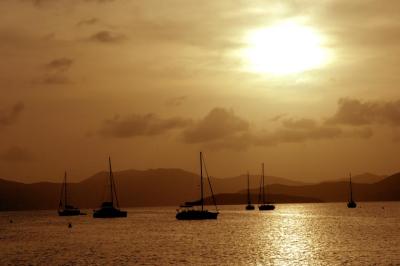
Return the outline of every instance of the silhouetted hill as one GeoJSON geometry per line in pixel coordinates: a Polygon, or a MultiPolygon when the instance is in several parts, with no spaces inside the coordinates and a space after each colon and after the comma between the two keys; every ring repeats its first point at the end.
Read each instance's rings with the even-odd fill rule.
{"type": "MultiPolygon", "coordinates": [[[[146,171],[128,170],[114,173],[120,205],[124,207],[131,206],[145,206],[178,205],[185,201],[195,200],[199,198],[199,179],[198,175],[179,169],[151,169],[146,171]]],[[[55,209],[58,205],[61,184],[46,182],[27,184],[0,179],[0,210],[47,209],[55,209]]],[[[268,183],[277,182],[282,182],[287,184],[276,184],[268,185],[268,191],[275,195],[278,202],[293,202],[346,201],[348,196],[348,182],[326,182],[318,184],[304,184],[280,178],[267,177],[268,183]]],[[[97,208],[104,199],[108,190],[107,183],[108,172],[100,172],[79,183],[71,183],[68,187],[70,202],[82,208],[97,208]]],[[[361,201],[400,200],[400,172],[374,184],[354,184],[354,195],[356,200],[361,201]]],[[[221,203],[233,204],[238,203],[243,196],[230,194],[244,194],[247,184],[245,175],[231,178],[212,178],[214,191],[221,203]]],[[[251,182],[253,188],[258,187],[259,177],[253,176],[251,182]]],[[[253,196],[257,198],[258,189],[253,189],[253,196]]],[[[207,183],[205,182],[206,195],[209,195],[207,183]]]]}
{"type": "MultiPolygon", "coordinates": [[[[288,186],[277,184],[271,185],[267,187],[270,192],[274,194],[280,194],[303,197],[316,198],[326,202],[334,202],[347,201],[349,194],[349,182],[325,182],[321,183],[304,186],[288,186]]],[[[386,178],[374,184],[359,184],[357,183],[353,184],[353,194],[356,201],[400,201],[400,173],[397,173],[386,178]]],[[[258,190],[253,190],[252,193],[258,193],[258,190]]]]}
{"type": "MultiPolygon", "coordinates": [[[[352,182],[354,183],[371,184],[376,183],[386,178],[388,176],[384,175],[377,175],[370,173],[365,173],[361,174],[352,176],[352,182]]],[[[343,177],[345,178],[340,178],[337,180],[333,180],[333,182],[336,181],[341,181],[348,182],[348,177],[343,177]]]]}
{"type": "MultiPolygon", "coordinates": [[[[243,204],[247,204],[247,194],[243,193],[224,193],[215,195],[215,198],[218,205],[230,205],[243,204]]],[[[272,194],[267,196],[269,200],[274,203],[310,203],[323,202],[316,198],[311,198],[296,196],[285,195],[279,194],[272,194]]],[[[257,205],[258,201],[258,195],[252,195],[252,204],[257,205]]],[[[212,198],[208,196],[205,200],[205,204],[212,205],[213,203],[212,198]]]]}
{"type": "MultiPolygon", "coordinates": [[[[244,188],[247,188],[247,175],[241,175],[236,177],[224,178],[212,178],[212,184],[215,189],[218,193],[234,193],[244,188]]],[[[296,186],[307,185],[307,183],[299,182],[284,178],[280,177],[270,176],[265,176],[265,182],[267,185],[274,184],[281,184],[291,186],[296,186]]],[[[260,186],[260,175],[250,175],[250,188],[255,189],[260,186]]]]}

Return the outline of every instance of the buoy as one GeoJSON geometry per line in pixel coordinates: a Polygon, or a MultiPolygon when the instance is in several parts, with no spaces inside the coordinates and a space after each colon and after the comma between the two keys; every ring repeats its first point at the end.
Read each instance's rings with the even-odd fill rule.
{"type": "Polygon", "coordinates": [[[72,228],[72,223],[69,223],[68,226],[68,228],[72,228]]]}

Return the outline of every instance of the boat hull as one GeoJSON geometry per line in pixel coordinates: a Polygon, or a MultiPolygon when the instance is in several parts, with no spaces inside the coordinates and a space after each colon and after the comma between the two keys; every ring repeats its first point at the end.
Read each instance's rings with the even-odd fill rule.
{"type": "Polygon", "coordinates": [[[123,218],[127,217],[127,211],[123,211],[116,209],[98,209],[100,210],[95,210],[93,214],[93,218],[123,218]]]}
{"type": "Polygon", "coordinates": [[[81,215],[81,213],[79,209],[66,209],[62,210],[58,210],[59,217],[60,216],[76,216],[81,215]]]}
{"type": "Polygon", "coordinates": [[[249,204],[244,208],[247,210],[254,210],[255,209],[254,205],[249,204]]]}
{"type": "Polygon", "coordinates": [[[202,220],[213,219],[217,219],[219,213],[217,212],[213,212],[197,210],[186,210],[182,211],[179,211],[176,215],[176,219],[181,220],[202,220]]]}
{"type": "Polygon", "coordinates": [[[357,204],[353,201],[351,201],[347,203],[347,207],[350,208],[356,208],[357,206],[357,204]]]}
{"type": "Polygon", "coordinates": [[[275,206],[270,204],[265,204],[258,206],[258,207],[260,211],[263,211],[274,210],[275,208],[275,206]]]}

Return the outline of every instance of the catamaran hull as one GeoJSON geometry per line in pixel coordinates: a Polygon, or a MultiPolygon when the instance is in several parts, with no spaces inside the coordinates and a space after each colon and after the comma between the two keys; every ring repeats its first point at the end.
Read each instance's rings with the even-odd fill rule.
{"type": "Polygon", "coordinates": [[[219,213],[218,212],[200,211],[181,211],[176,214],[176,219],[181,220],[202,220],[213,219],[217,219],[219,213]]]}
{"type": "Polygon", "coordinates": [[[353,200],[352,202],[348,202],[347,205],[348,208],[356,208],[357,206],[357,205],[353,200]]]}
{"type": "Polygon", "coordinates": [[[255,209],[254,205],[247,205],[245,209],[248,210],[254,210],[255,209]]]}
{"type": "Polygon", "coordinates": [[[261,205],[258,207],[260,211],[274,210],[275,208],[275,206],[274,205],[266,204],[265,205],[261,205]]]}
{"type": "Polygon", "coordinates": [[[127,212],[125,211],[118,211],[108,212],[104,212],[100,210],[93,212],[93,218],[123,218],[127,217],[127,212]]]}
{"type": "Polygon", "coordinates": [[[81,214],[80,210],[59,210],[58,212],[59,216],[76,216],[81,215],[81,214]]]}

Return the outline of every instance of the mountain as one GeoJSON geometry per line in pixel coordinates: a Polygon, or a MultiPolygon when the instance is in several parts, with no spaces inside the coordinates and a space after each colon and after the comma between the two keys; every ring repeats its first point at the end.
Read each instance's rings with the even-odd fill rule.
{"type": "MultiPolygon", "coordinates": [[[[247,204],[247,194],[241,193],[224,193],[215,195],[215,199],[218,205],[224,205],[247,204]]],[[[272,202],[277,203],[317,203],[322,201],[316,198],[310,198],[306,197],[296,196],[277,194],[268,195],[268,199],[272,202]]],[[[252,203],[257,205],[258,201],[258,195],[252,195],[252,203]]],[[[205,203],[209,205],[213,204],[212,198],[210,197],[205,198],[205,203]]]]}
{"type": "MultiPolygon", "coordinates": [[[[212,184],[216,192],[221,193],[233,193],[247,187],[247,175],[241,175],[236,177],[224,178],[212,178],[212,184]]],[[[276,184],[281,184],[291,186],[298,186],[307,185],[307,183],[303,183],[280,177],[270,176],[265,176],[265,182],[267,185],[276,184]]],[[[260,175],[250,175],[250,188],[253,189],[259,188],[260,184],[260,175]]]]}
{"type": "MultiPolygon", "coordinates": [[[[383,180],[383,179],[387,177],[386,175],[377,175],[370,173],[365,173],[361,174],[352,176],[352,182],[354,183],[371,184],[376,183],[383,180]]],[[[337,180],[348,182],[349,178],[347,176],[346,178],[341,178],[337,180]]]]}
{"type": "MultiPolygon", "coordinates": [[[[349,182],[340,181],[338,182],[325,182],[317,184],[313,184],[304,186],[288,186],[277,184],[275,184],[268,186],[268,191],[274,194],[280,194],[303,197],[316,198],[326,202],[339,202],[348,200],[349,188],[349,182]]],[[[389,176],[378,182],[371,184],[359,184],[357,183],[353,184],[353,193],[355,201],[396,201],[400,200],[400,173],[396,173],[396,174],[389,176]]],[[[258,190],[253,190],[252,193],[258,193],[258,190]]]]}
{"type": "MultiPolygon", "coordinates": [[[[136,206],[150,206],[171,205],[176,206],[185,201],[195,200],[199,198],[199,179],[198,175],[179,169],[151,169],[144,171],[130,170],[114,172],[119,200],[121,207],[136,206]]],[[[0,179],[0,210],[56,209],[58,205],[61,184],[46,182],[27,184],[0,179]]],[[[281,182],[285,184],[275,183],[267,187],[272,196],[276,197],[276,201],[283,202],[293,202],[346,201],[348,197],[348,182],[341,181],[337,182],[327,182],[316,184],[308,184],[296,182],[281,178],[266,177],[267,184],[275,182],[281,182]]],[[[108,172],[100,172],[80,182],[68,184],[70,202],[82,208],[95,208],[100,205],[108,191],[107,182],[108,172]]],[[[354,184],[354,196],[357,201],[400,200],[400,173],[388,177],[373,184],[354,184]]],[[[218,199],[223,203],[235,203],[242,200],[243,195],[233,195],[236,194],[244,194],[247,184],[245,175],[231,178],[212,178],[213,189],[218,199]]],[[[258,195],[258,183],[260,179],[256,176],[252,176],[251,182],[254,196],[258,195]]],[[[209,195],[207,181],[205,180],[205,187],[206,195],[209,195]]]]}
{"type": "MultiPolygon", "coordinates": [[[[146,206],[169,205],[178,205],[182,202],[199,198],[199,175],[179,169],[161,169],[151,169],[143,171],[133,170],[118,171],[114,173],[119,201],[121,206],[146,206]]],[[[58,205],[61,184],[55,183],[39,183],[27,184],[0,179],[0,210],[41,209],[55,209],[58,205]]],[[[68,183],[68,193],[71,203],[82,208],[94,208],[100,205],[107,195],[108,189],[107,185],[109,172],[102,171],[78,183],[68,183]]],[[[245,188],[247,184],[245,175],[231,178],[210,178],[215,192],[222,193],[233,193],[245,188]]],[[[282,178],[271,177],[267,177],[267,180],[295,185],[299,183],[282,178]]],[[[258,186],[258,177],[254,177],[253,188],[258,186]]],[[[207,193],[208,186],[204,186],[207,193]]]]}

